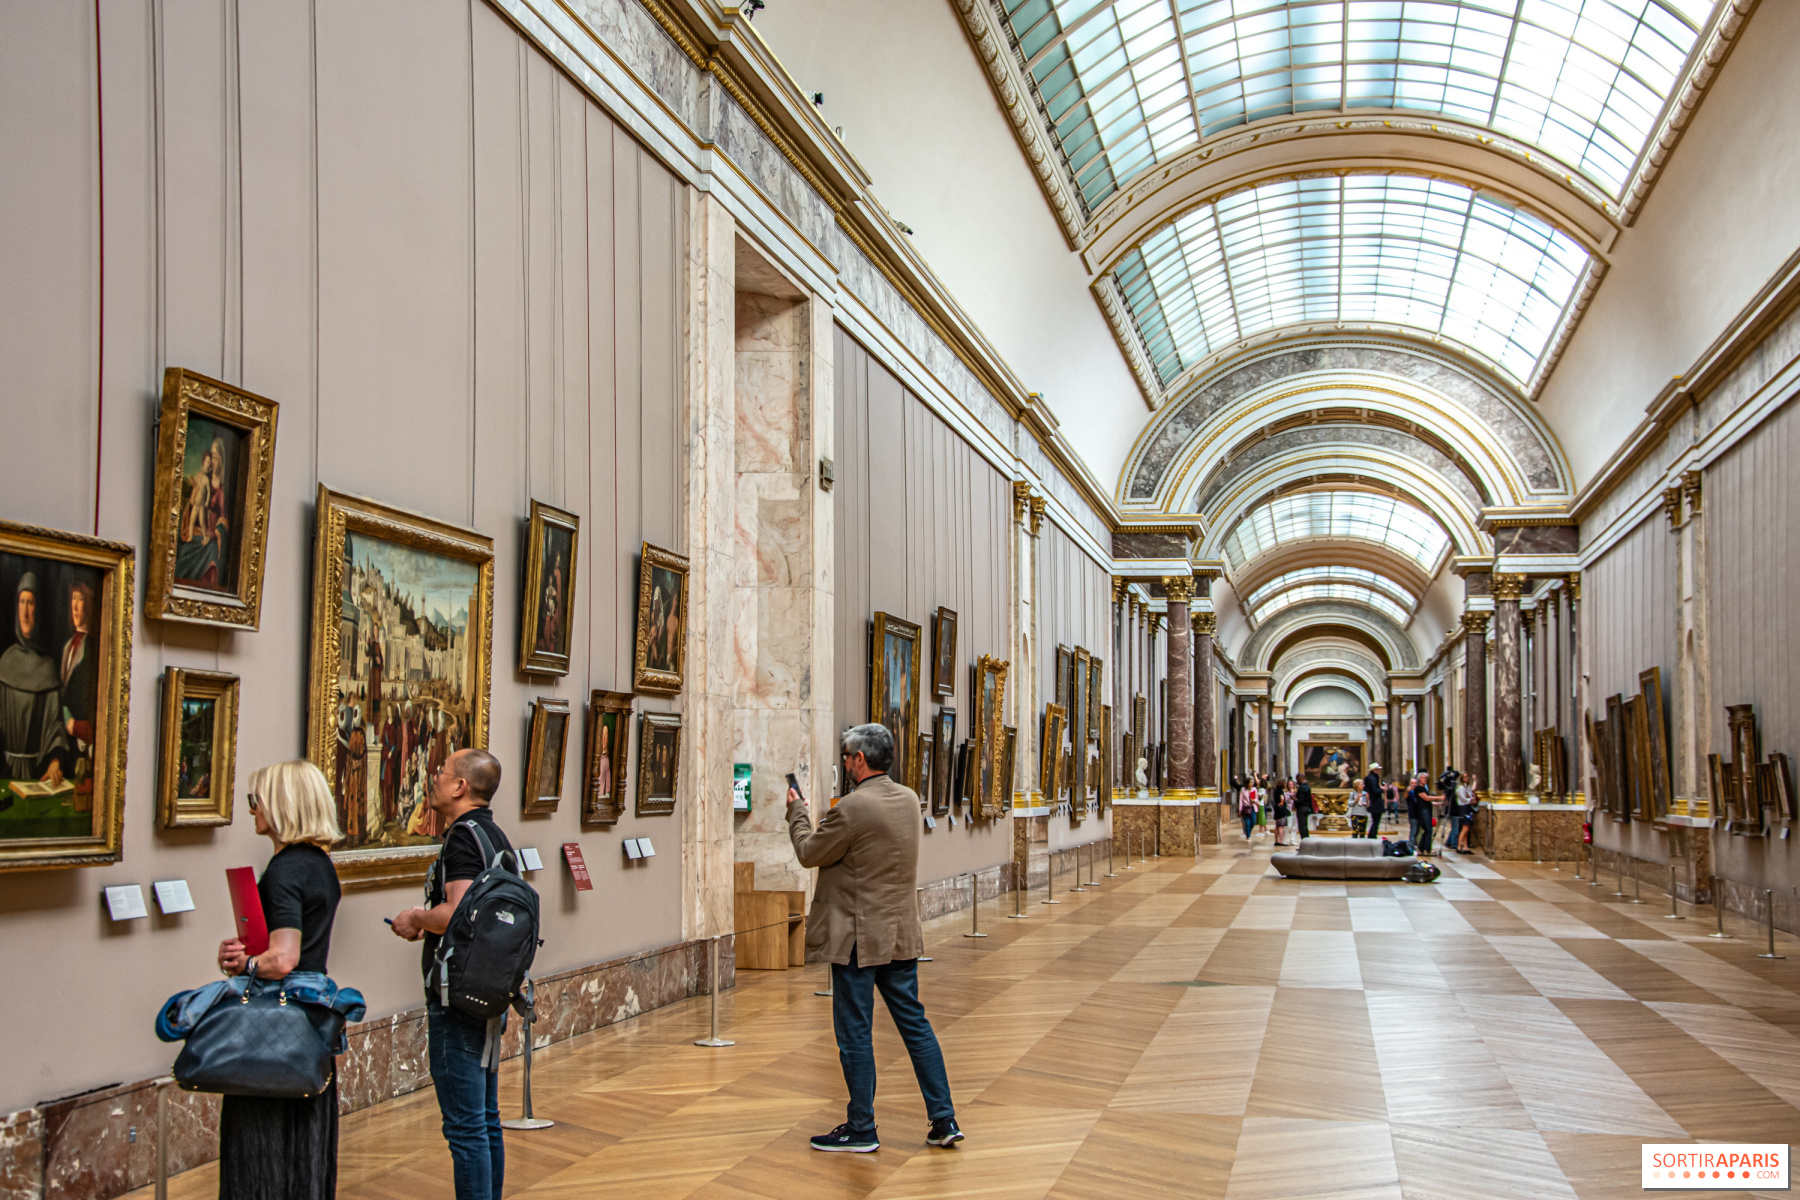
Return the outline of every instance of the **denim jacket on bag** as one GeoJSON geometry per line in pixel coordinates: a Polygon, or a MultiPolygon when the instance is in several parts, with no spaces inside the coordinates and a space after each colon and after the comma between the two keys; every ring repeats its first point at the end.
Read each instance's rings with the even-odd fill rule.
{"type": "MultiPolygon", "coordinates": [[[[361,1020],[367,1009],[362,994],[356,988],[342,987],[322,972],[296,971],[279,980],[263,980],[246,975],[234,976],[174,995],[158,1011],[155,1026],[157,1037],[166,1042],[180,1041],[188,1037],[205,1014],[219,1001],[228,997],[242,999],[247,995],[272,995],[284,992],[295,1002],[328,1008],[343,1015],[347,1023],[361,1020]]],[[[341,1033],[333,1054],[343,1054],[347,1048],[347,1038],[341,1033]]]]}

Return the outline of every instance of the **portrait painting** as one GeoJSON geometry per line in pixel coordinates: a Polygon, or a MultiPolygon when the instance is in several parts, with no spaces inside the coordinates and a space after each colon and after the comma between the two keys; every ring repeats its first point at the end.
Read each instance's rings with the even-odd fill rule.
{"type": "Polygon", "coordinates": [[[917,790],[920,784],[916,750],[918,742],[922,632],[917,624],[877,611],[872,621],[870,651],[870,720],[886,727],[894,737],[895,757],[890,773],[895,781],[917,790]]]}
{"type": "Polygon", "coordinates": [[[932,688],[935,695],[945,698],[954,694],[956,682],[956,668],[957,612],[941,605],[932,618],[932,688]]]}
{"type": "Polygon", "coordinates": [[[934,756],[932,766],[933,779],[931,787],[932,811],[935,815],[945,815],[959,799],[953,792],[953,775],[957,714],[954,708],[940,706],[934,719],[934,756]]]}
{"type": "Polygon", "coordinates": [[[1365,775],[1364,760],[1365,743],[1334,740],[1302,740],[1299,745],[1301,777],[1309,786],[1330,789],[1349,789],[1354,782],[1365,775]]]}
{"type": "Polygon", "coordinates": [[[560,804],[570,713],[569,702],[558,698],[540,697],[533,704],[528,735],[522,798],[524,815],[553,814],[560,804]]]}
{"type": "Polygon", "coordinates": [[[157,618],[253,629],[258,625],[278,408],[275,402],[177,367],[166,370],[158,428],[147,608],[157,618]]]}
{"type": "Polygon", "coordinates": [[[521,608],[522,621],[519,668],[522,673],[567,675],[570,665],[571,619],[574,610],[579,526],[578,516],[533,500],[526,538],[525,586],[521,608]]]}
{"type": "Polygon", "coordinates": [[[160,823],[163,828],[227,825],[232,822],[239,681],[235,675],[171,667],[164,672],[162,726],[158,782],[160,823]]]}
{"type": "Polygon", "coordinates": [[[681,715],[674,713],[645,712],[641,718],[639,741],[640,753],[636,807],[636,816],[668,815],[675,811],[677,793],[681,726],[681,715]]]}
{"type": "Polygon", "coordinates": [[[1042,721],[1038,787],[1045,805],[1054,805],[1060,790],[1060,771],[1063,758],[1057,748],[1062,745],[1067,712],[1062,705],[1052,703],[1045,706],[1042,721]]]}
{"type": "Polygon", "coordinates": [[[1002,772],[1004,702],[1008,663],[984,654],[977,662],[975,677],[975,719],[971,734],[974,774],[971,781],[971,798],[975,803],[975,814],[984,818],[999,817],[1005,810],[1006,801],[999,795],[1002,772]]]}
{"type": "Polygon", "coordinates": [[[379,886],[422,878],[445,828],[427,803],[436,775],[456,750],[487,745],[492,636],[493,560],[491,539],[475,532],[321,486],[318,499],[313,602],[313,662],[308,754],[331,782],[343,838],[333,853],[340,876],[348,887],[379,886]]]}
{"type": "Polygon", "coordinates": [[[128,546],[78,535],[0,521],[0,593],[9,609],[0,632],[0,870],[27,870],[117,862],[121,856],[130,643],[133,555],[128,546]]]}
{"type": "Polygon", "coordinates": [[[634,690],[673,695],[683,690],[689,566],[687,558],[644,542],[641,553],[635,659],[634,690]]]}
{"type": "Polygon", "coordinates": [[[628,760],[627,751],[632,694],[597,690],[591,693],[588,719],[586,768],[584,774],[584,794],[581,821],[587,824],[614,824],[623,813],[628,760]]]}

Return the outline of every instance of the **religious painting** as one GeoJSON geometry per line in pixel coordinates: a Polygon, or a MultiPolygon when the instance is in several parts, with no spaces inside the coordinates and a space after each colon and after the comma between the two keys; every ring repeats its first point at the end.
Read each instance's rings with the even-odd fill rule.
{"type": "Polygon", "coordinates": [[[1335,740],[1316,740],[1307,739],[1299,742],[1300,778],[1313,788],[1348,790],[1365,775],[1365,743],[1335,740]]]}
{"type": "Polygon", "coordinates": [[[587,736],[587,753],[581,821],[585,824],[614,825],[623,814],[627,777],[629,726],[633,694],[596,690],[590,696],[587,736]]]}
{"type": "Polygon", "coordinates": [[[934,722],[934,736],[933,781],[931,787],[932,811],[934,815],[945,815],[959,798],[953,794],[953,762],[957,717],[955,708],[939,707],[934,722]]]}
{"type": "Polygon", "coordinates": [[[434,779],[450,756],[462,748],[487,746],[492,659],[493,557],[491,540],[482,534],[366,499],[333,492],[321,484],[317,501],[308,754],[331,783],[343,839],[334,850],[334,862],[346,888],[385,886],[424,878],[445,829],[428,802],[434,779]]]}
{"type": "Polygon", "coordinates": [[[166,369],[158,426],[146,608],[152,617],[255,630],[259,622],[278,407],[275,402],[183,369],[166,369]]]}
{"type": "Polygon", "coordinates": [[[932,620],[932,686],[934,694],[941,697],[954,695],[956,680],[957,612],[940,605],[932,620]]]}
{"type": "Polygon", "coordinates": [[[1101,718],[1103,687],[1103,661],[1097,657],[1090,657],[1088,664],[1087,707],[1086,727],[1090,740],[1098,737],[1102,722],[1101,718]]]}
{"type": "Polygon", "coordinates": [[[1057,748],[1061,746],[1067,713],[1061,704],[1046,704],[1042,720],[1038,787],[1045,805],[1053,805],[1060,789],[1059,772],[1061,756],[1057,748]]]}
{"type": "Polygon", "coordinates": [[[975,720],[971,730],[972,756],[971,798],[975,801],[975,815],[985,818],[994,818],[1005,812],[1011,799],[999,795],[1005,686],[1009,663],[983,654],[978,660],[975,677],[975,720]]]}
{"type": "Polygon", "coordinates": [[[1054,664],[1054,702],[1064,708],[1066,713],[1072,686],[1074,655],[1070,647],[1059,644],[1056,649],[1054,664]]]}
{"type": "Polygon", "coordinates": [[[1010,812],[1013,806],[1017,744],[1017,729],[1011,726],[1002,726],[1001,757],[1002,764],[999,785],[1002,806],[1004,810],[1010,812]]]}
{"type": "Polygon", "coordinates": [[[679,713],[645,712],[640,721],[638,784],[636,799],[636,816],[672,815],[676,805],[682,719],[679,713]]]}
{"type": "Polygon", "coordinates": [[[895,781],[917,790],[919,782],[916,754],[919,729],[919,703],[922,643],[920,626],[882,612],[876,612],[872,624],[870,650],[870,720],[886,727],[893,736],[895,760],[889,771],[895,781]]]}
{"type": "Polygon", "coordinates": [[[635,651],[634,689],[638,691],[674,695],[682,690],[684,678],[689,559],[645,542],[642,546],[635,651]]]}
{"type": "Polygon", "coordinates": [[[527,533],[524,595],[521,604],[522,623],[519,668],[524,673],[564,675],[570,670],[571,619],[574,611],[579,525],[578,516],[533,500],[527,533]]]}
{"type": "Polygon", "coordinates": [[[523,796],[523,814],[530,815],[555,813],[560,803],[571,708],[566,700],[540,697],[534,703],[529,733],[523,796]]]}
{"type": "Polygon", "coordinates": [[[1085,772],[1086,746],[1090,733],[1087,723],[1088,701],[1088,680],[1090,657],[1085,649],[1077,647],[1073,653],[1071,683],[1068,703],[1070,752],[1076,767],[1064,780],[1073,800],[1078,802],[1085,798],[1083,779],[1085,772]]]}
{"type": "Polygon", "coordinates": [[[69,533],[0,521],[0,594],[8,602],[10,620],[0,621],[0,871],[99,865],[121,860],[134,555],[129,546],[69,533]]]}
{"type": "Polygon", "coordinates": [[[918,738],[917,759],[919,766],[920,786],[916,793],[919,798],[921,812],[928,812],[931,800],[930,793],[934,765],[933,750],[934,744],[932,734],[920,734],[918,738]]]}
{"type": "Polygon", "coordinates": [[[158,811],[162,828],[227,825],[232,822],[239,681],[235,675],[170,667],[163,677],[163,704],[158,789],[158,811]]]}

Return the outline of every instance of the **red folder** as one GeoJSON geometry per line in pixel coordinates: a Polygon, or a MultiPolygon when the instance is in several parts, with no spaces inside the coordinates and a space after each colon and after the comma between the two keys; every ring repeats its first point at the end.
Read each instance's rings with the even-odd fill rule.
{"type": "Polygon", "coordinates": [[[257,886],[254,869],[250,867],[227,868],[226,875],[234,913],[234,925],[236,936],[244,943],[246,954],[250,957],[261,955],[268,949],[269,939],[265,916],[257,886]]]}

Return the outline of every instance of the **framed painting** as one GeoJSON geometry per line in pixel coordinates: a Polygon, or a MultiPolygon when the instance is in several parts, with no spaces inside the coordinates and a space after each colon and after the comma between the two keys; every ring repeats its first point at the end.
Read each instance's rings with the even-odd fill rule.
{"type": "Polygon", "coordinates": [[[640,718],[638,786],[636,796],[636,816],[672,815],[676,806],[682,719],[679,713],[647,712],[640,718]]]}
{"type": "Polygon", "coordinates": [[[1121,737],[1121,758],[1119,779],[1121,787],[1128,792],[1134,793],[1137,786],[1136,777],[1138,754],[1134,733],[1126,732],[1121,737]]]}
{"type": "Polygon", "coordinates": [[[1771,753],[1768,759],[1773,772],[1776,808],[1775,819],[1784,825],[1800,821],[1800,814],[1789,759],[1784,753],[1771,753]]]}
{"type": "Polygon", "coordinates": [[[1068,705],[1073,672],[1073,652],[1069,647],[1059,644],[1055,653],[1054,702],[1066,709],[1068,705]]]}
{"type": "Polygon", "coordinates": [[[635,649],[634,689],[639,692],[673,695],[681,692],[684,681],[689,559],[644,542],[641,553],[635,649]]]}
{"type": "Polygon", "coordinates": [[[427,801],[432,781],[450,755],[463,748],[487,746],[491,681],[494,565],[491,539],[476,532],[320,485],[317,495],[307,753],[331,784],[343,838],[332,854],[340,879],[349,890],[422,881],[444,831],[427,801]]]}
{"type": "Polygon", "coordinates": [[[165,370],[158,424],[146,596],[146,614],[157,618],[255,630],[259,623],[278,411],[276,402],[178,367],[165,370]]]}
{"type": "Polygon", "coordinates": [[[533,674],[566,675],[570,668],[571,619],[574,611],[578,558],[579,517],[533,500],[527,532],[524,592],[521,603],[520,672],[533,674]]]}
{"type": "Polygon", "coordinates": [[[1299,744],[1300,778],[1311,787],[1349,790],[1355,781],[1367,774],[1364,767],[1366,742],[1329,739],[1302,739],[1299,744]]]}
{"type": "Polygon", "coordinates": [[[971,736],[974,777],[971,782],[971,798],[975,801],[975,814],[984,818],[996,818],[1006,810],[998,793],[998,782],[1001,775],[1002,725],[1008,663],[983,654],[976,665],[975,690],[976,716],[971,736]]]}
{"type": "Polygon", "coordinates": [[[934,742],[933,735],[921,733],[918,737],[917,755],[920,766],[920,787],[917,791],[921,812],[929,811],[931,800],[930,790],[933,779],[934,758],[933,753],[934,742]]]}
{"type": "Polygon", "coordinates": [[[1057,749],[1061,743],[1067,715],[1062,705],[1053,703],[1045,706],[1042,721],[1038,787],[1045,805],[1054,805],[1059,791],[1059,779],[1061,756],[1057,749]]]}
{"type": "Polygon", "coordinates": [[[1135,735],[1140,756],[1143,756],[1143,750],[1149,742],[1148,717],[1148,698],[1140,693],[1133,696],[1132,731],[1135,735]]]}
{"type": "Polygon", "coordinates": [[[1017,743],[1017,729],[1011,726],[1003,726],[1001,746],[1002,762],[999,787],[1002,809],[1006,812],[1012,811],[1013,805],[1017,743]]]}
{"type": "Polygon", "coordinates": [[[10,620],[0,621],[0,871],[37,870],[109,864],[121,860],[129,693],[134,555],[130,546],[69,533],[0,521],[0,591],[11,608],[10,620]]]}
{"type": "Polygon", "coordinates": [[[629,723],[633,694],[596,690],[590,696],[586,745],[587,753],[583,785],[582,824],[615,824],[623,814],[627,782],[629,723]]]}
{"type": "Polygon", "coordinates": [[[1088,701],[1086,726],[1091,740],[1101,736],[1102,719],[1103,673],[1103,661],[1097,657],[1090,657],[1088,667],[1087,701],[1088,701]]]}
{"type": "Polygon", "coordinates": [[[1610,807],[1615,816],[1628,823],[1632,818],[1632,806],[1630,800],[1631,781],[1627,749],[1627,730],[1628,722],[1624,697],[1619,693],[1606,698],[1605,705],[1608,715],[1604,723],[1603,739],[1598,743],[1610,774],[1609,789],[1610,807]]]}
{"type": "MultiPolygon", "coordinates": [[[[1088,702],[1088,681],[1090,657],[1085,649],[1078,647],[1074,649],[1068,709],[1069,713],[1069,747],[1077,764],[1085,764],[1086,746],[1090,732],[1087,722],[1088,702]]],[[[1079,775],[1073,775],[1064,783],[1078,802],[1082,797],[1081,779],[1079,775]]]]}
{"type": "Polygon", "coordinates": [[[957,716],[955,708],[939,707],[934,722],[934,736],[933,781],[931,787],[931,810],[934,815],[945,815],[959,798],[953,794],[953,777],[955,740],[957,716]]]}
{"type": "Polygon", "coordinates": [[[1624,703],[1626,745],[1625,754],[1627,764],[1628,800],[1634,820],[1650,821],[1655,819],[1648,751],[1649,734],[1648,715],[1644,696],[1640,693],[1628,697],[1624,703]]]}
{"type": "Polygon", "coordinates": [[[239,680],[235,675],[171,667],[164,672],[162,721],[158,784],[158,813],[163,829],[232,824],[239,680]]]}
{"type": "Polygon", "coordinates": [[[1108,705],[1102,706],[1100,715],[1099,772],[1096,790],[1097,814],[1104,815],[1110,810],[1113,798],[1115,773],[1112,746],[1112,708],[1108,705]]]}
{"type": "Polygon", "coordinates": [[[1645,760],[1649,785],[1647,789],[1657,819],[1665,818],[1669,811],[1672,789],[1667,731],[1660,668],[1654,666],[1640,673],[1640,687],[1644,702],[1646,729],[1645,760]]]}
{"type": "Polygon", "coordinates": [[[555,813],[560,803],[567,748],[570,707],[568,701],[556,698],[540,697],[534,702],[529,732],[526,769],[522,797],[524,815],[537,815],[555,813]]]}
{"type": "Polygon", "coordinates": [[[893,736],[896,759],[890,771],[895,781],[917,790],[920,785],[917,758],[921,661],[921,629],[917,624],[877,611],[872,621],[870,655],[870,720],[886,727],[893,736]]]}
{"type": "Polygon", "coordinates": [[[940,606],[932,618],[932,688],[934,695],[946,697],[954,695],[956,680],[957,613],[953,610],[940,606]]]}
{"type": "Polygon", "coordinates": [[[953,810],[962,805],[970,802],[969,787],[969,779],[970,741],[966,737],[957,748],[952,776],[952,793],[951,806],[953,810]]]}

